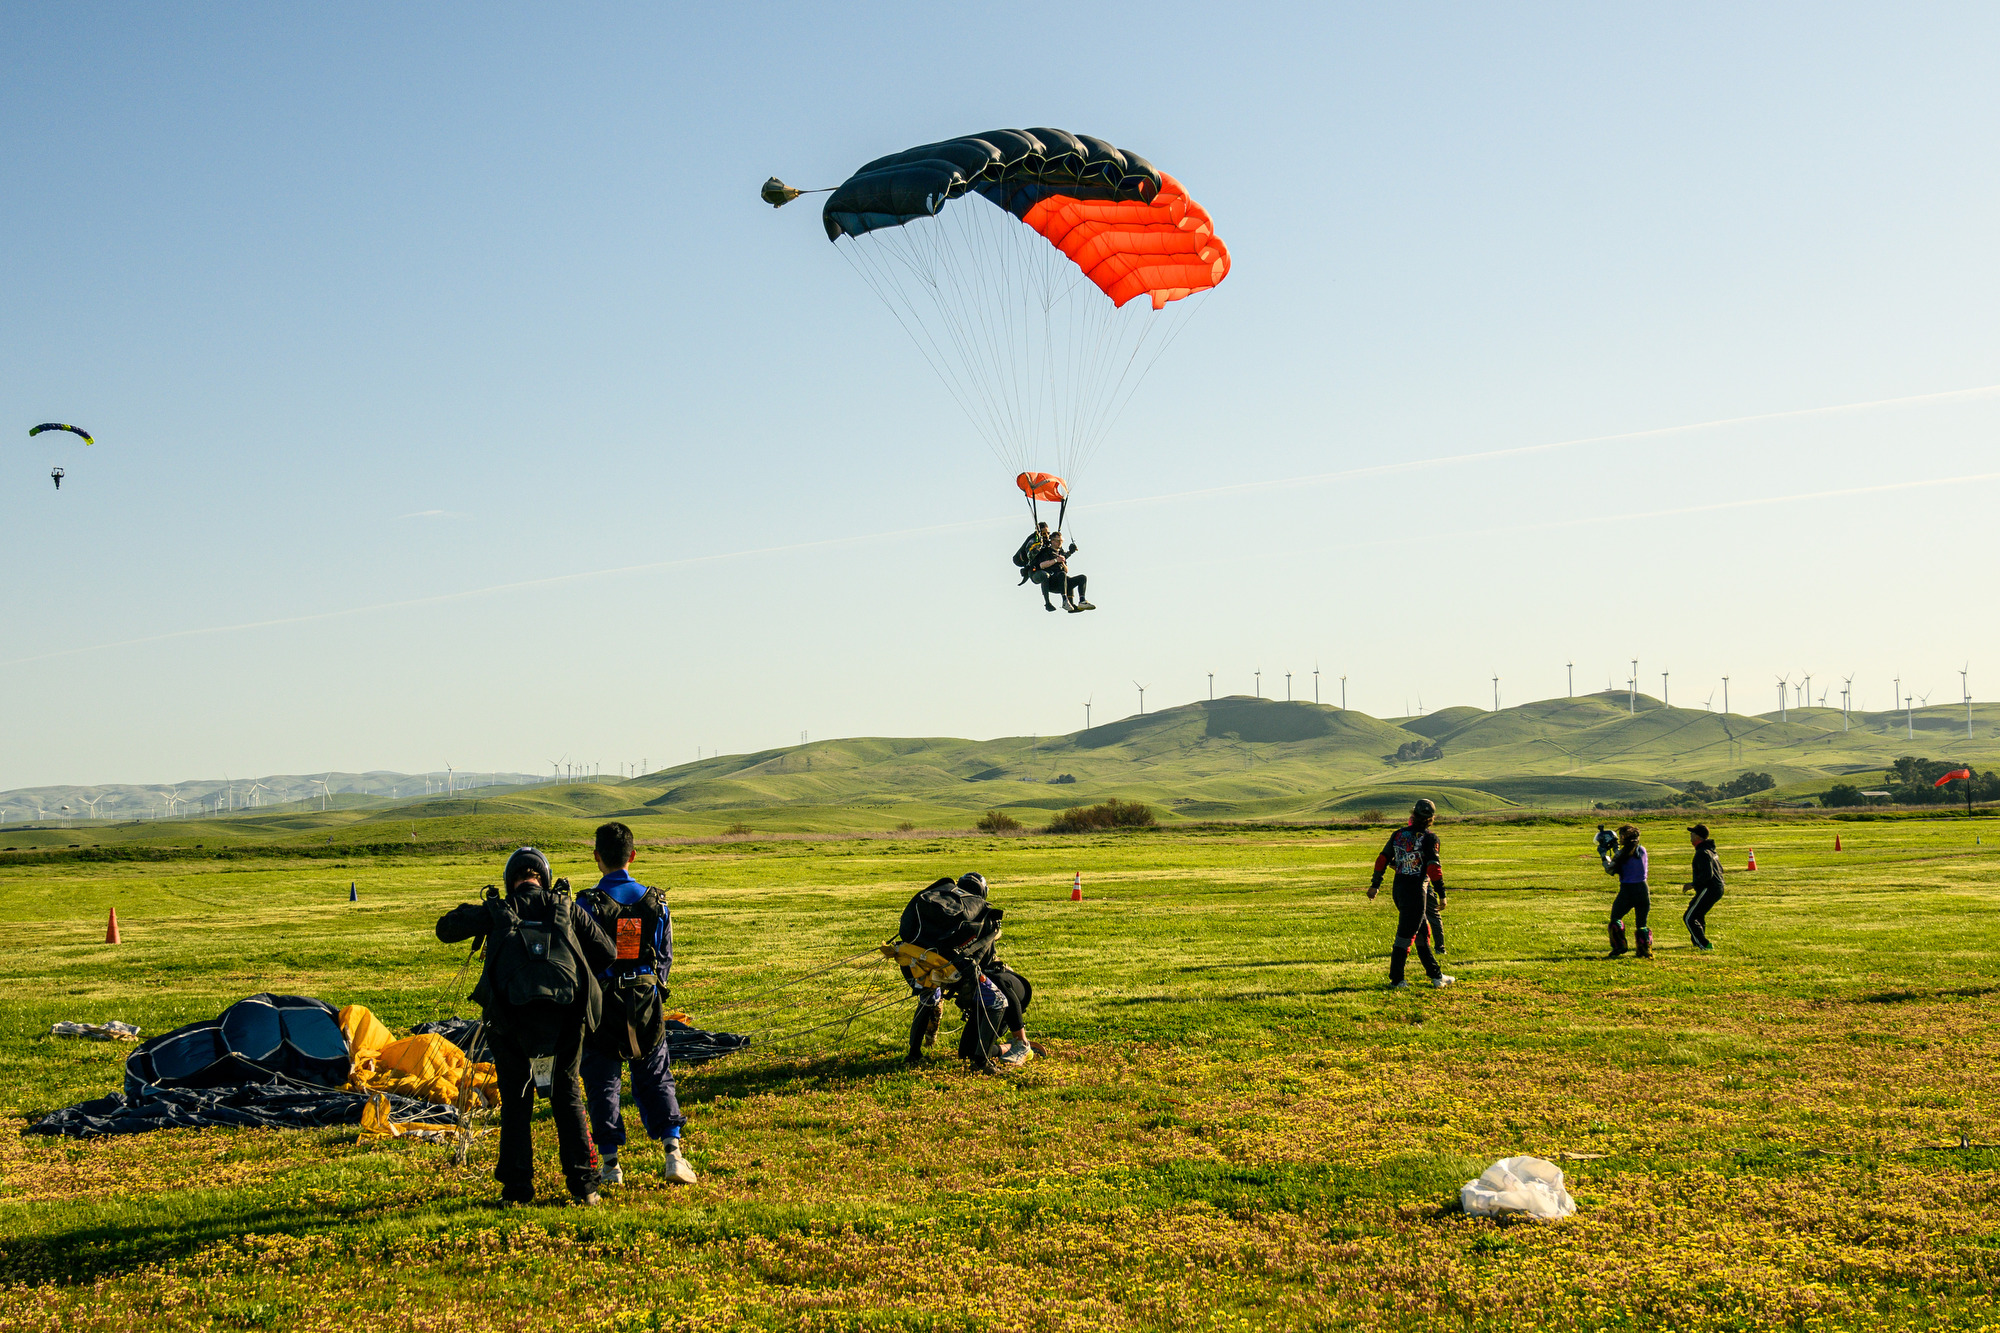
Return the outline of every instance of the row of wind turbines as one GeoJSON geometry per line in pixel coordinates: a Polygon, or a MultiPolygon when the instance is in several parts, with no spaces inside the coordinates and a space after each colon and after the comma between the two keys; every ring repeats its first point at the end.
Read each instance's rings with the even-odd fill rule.
{"type": "MultiPolygon", "coordinates": [[[[1781,723],[1788,720],[1789,710],[1813,706],[1812,672],[1803,673],[1795,683],[1790,671],[1776,678],[1781,723]]],[[[1933,691],[1905,693],[1901,676],[1895,677],[1891,711],[1899,701],[1906,713],[1906,735],[1914,739],[1914,707],[1926,707],[1933,691]]],[[[1853,674],[1843,677],[1839,698],[1844,732],[1851,728],[1853,707],[1853,674]]],[[[1968,663],[1959,670],[1967,739],[1974,738],[1968,663]]],[[[1717,692],[1723,696],[1723,714],[1729,714],[1729,676],[1721,676],[1719,690],[1712,690],[1704,703],[1704,711],[1712,711],[1717,692]]],[[[1636,714],[1638,659],[1631,659],[1631,674],[1627,679],[1629,712],[1636,714]]],[[[1497,713],[1501,706],[1500,674],[1492,675],[1493,708],[1497,713]]],[[[1139,716],[1145,714],[1145,691],[1152,686],[1133,680],[1137,692],[1139,716]]],[[[1662,703],[1670,707],[1670,671],[1662,671],[1662,703]]],[[[1320,703],[1320,668],[1313,668],[1313,703],[1320,703]]],[[[1566,663],[1569,698],[1574,698],[1574,661],[1566,663]]],[[[1347,674],[1339,675],[1341,709],[1346,710],[1347,674]]],[[[1294,671],[1285,671],[1285,700],[1291,702],[1294,671]]],[[[1094,696],[1082,703],[1086,713],[1085,730],[1090,729],[1094,696]]],[[[1262,698],[1260,669],[1253,672],[1253,689],[1257,698],[1262,698]]],[[[1829,686],[1818,695],[1818,707],[1825,708],[1833,687],[1829,686]]],[[[1215,698],[1215,671],[1207,672],[1210,702],[1215,698]]],[[[1613,683],[1607,680],[1606,693],[1613,692],[1613,683]]]]}

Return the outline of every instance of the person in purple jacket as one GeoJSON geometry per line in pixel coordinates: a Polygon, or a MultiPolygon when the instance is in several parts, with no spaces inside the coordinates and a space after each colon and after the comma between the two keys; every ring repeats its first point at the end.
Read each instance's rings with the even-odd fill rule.
{"type": "Polygon", "coordinates": [[[1609,925],[1610,957],[1617,958],[1628,952],[1623,918],[1628,911],[1634,914],[1637,936],[1636,957],[1651,958],[1652,935],[1648,923],[1650,900],[1648,881],[1648,855],[1636,826],[1627,824],[1619,826],[1615,851],[1606,850],[1599,853],[1606,873],[1618,875],[1619,890],[1612,906],[1609,925]]]}

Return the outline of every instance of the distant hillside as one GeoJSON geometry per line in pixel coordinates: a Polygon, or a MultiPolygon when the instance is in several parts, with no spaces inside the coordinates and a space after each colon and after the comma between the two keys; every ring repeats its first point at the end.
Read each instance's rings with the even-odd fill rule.
{"type": "Polygon", "coordinates": [[[364,796],[384,803],[432,793],[461,792],[497,785],[522,785],[547,781],[540,776],[520,773],[439,773],[416,775],[385,771],[361,773],[325,772],[313,775],[269,775],[262,777],[196,779],[173,784],[125,784],[29,787],[0,792],[0,808],[7,824],[50,819],[151,819],[310,804],[317,809],[325,797],[364,796]]]}
{"type": "Polygon", "coordinates": [[[1136,715],[1065,736],[1042,738],[852,738],[711,758],[627,780],[571,785],[533,779],[452,796],[395,789],[424,781],[394,774],[329,775],[330,797],[309,777],[259,781],[270,787],[289,780],[291,801],[277,808],[214,811],[217,783],[181,784],[182,793],[204,790],[211,808],[199,818],[154,822],[72,819],[66,828],[5,826],[4,843],[22,847],[103,842],[369,844],[511,839],[576,840],[603,818],[624,818],[647,837],[713,834],[744,825],[767,833],[968,828],[983,810],[1002,808],[1033,828],[1063,807],[1117,798],[1148,802],[1164,820],[1318,819],[1397,814],[1419,794],[1458,814],[1514,809],[1587,810],[1596,802],[1658,802],[1695,780],[1717,785],[1749,769],[1772,775],[1779,798],[1809,799],[1837,778],[1879,771],[1900,755],[1915,754],[1991,767],[2000,762],[2000,705],[1975,705],[1969,742],[1962,705],[1899,714],[1854,715],[1844,731],[1838,710],[1810,709],[1760,716],[1724,715],[1619,693],[1539,701],[1494,712],[1464,707],[1392,722],[1329,706],[1235,696],[1136,715]]]}

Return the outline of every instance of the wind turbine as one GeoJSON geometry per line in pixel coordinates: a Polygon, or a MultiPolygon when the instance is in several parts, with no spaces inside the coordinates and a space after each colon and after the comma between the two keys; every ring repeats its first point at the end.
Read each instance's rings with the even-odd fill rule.
{"type": "Polygon", "coordinates": [[[1253,674],[1255,697],[1261,700],[1261,669],[1257,669],[1253,674]]]}
{"type": "Polygon", "coordinates": [[[1728,689],[1729,676],[1726,675],[1722,677],[1722,690],[1725,704],[1724,711],[1724,715],[1727,716],[1729,712],[1728,689]]]}
{"type": "Polygon", "coordinates": [[[1344,712],[1346,709],[1345,687],[1348,678],[1344,673],[1340,678],[1341,686],[1341,707],[1344,712]]]}
{"type": "Polygon", "coordinates": [[[1911,706],[1914,696],[1905,695],[1904,699],[1906,710],[1906,739],[1913,740],[1913,712],[1911,706]]]}
{"type": "Polygon", "coordinates": [[[1715,691],[1712,691],[1705,701],[1704,708],[1705,712],[1712,712],[1712,706],[1715,695],[1715,691]]]}
{"type": "Polygon", "coordinates": [[[1284,673],[1286,681],[1286,701],[1291,702],[1291,682],[1293,673],[1289,671],[1284,673]]]}
{"type": "Polygon", "coordinates": [[[1668,680],[1670,672],[1662,671],[1663,687],[1663,706],[1670,707],[1670,696],[1668,686],[1668,680]]]}
{"type": "Polygon", "coordinates": [[[1138,691],[1139,701],[1139,715],[1144,716],[1144,693],[1147,687],[1134,680],[1134,684],[1138,691]]]}
{"type": "Polygon", "coordinates": [[[1636,699],[1637,659],[1631,659],[1632,674],[1628,683],[1631,692],[1629,698],[1629,713],[1636,715],[1636,699]]]}
{"type": "Polygon", "coordinates": [[[1781,722],[1788,721],[1786,709],[1790,685],[1788,672],[1786,676],[1778,678],[1777,683],[1780,704],[1781,722]]]}
{"type": "Polygon", "coordinates": [[[102,795],[87,798],[79,796],[78,800],[90,807],[90,817],[94,820],[97,816],[97,804],[106,798],[102,795]]]}
{"type": "Polygon", "coordinates": [[[1971,741],[1973,734],[1971,699],[1968,680],[1969,661],[1960,671],[1963,700],[1966,710],[1966,718],[1967,738],[1971,741]]]}
{"type": "Polygon", "coordinates": [[[1086,731],[1090,729],[1091,725],[1090,719],[1093,696],[1092,699],[1086,699],[1084,706],[1086,709],[1086,731]]]}
{"type": "Polygon", "coordinates": [[[1493,694],[1493,711],[1498,712],[1500,705],[1500,698],[1498,686],[1499,681],[1499,677],[1496,671],[1492,678],[1493,694]]]}
{"type": "Polygon", "coordinates": [[[1214,677],[1215,673],[1212,670],[1207,673],[1210,687],[1210,700],[1214,701],[1214,677]]]}
{"type": "Polygon", "coordinates": [[[1320,669],[1316,665],[1313,671],[1314,685],[1314,701],[1317,706],[1320,703],[1319,684],[1320,669]]]}
{"type": "Polygon", "coordinates": [[[1804,706],[1808,708],[1812,706],[1812,695],[1810,684],[1812,678],[1810,672],[1806,672],[1804,676],[1803,684],[1804,688],[1803,692],[1804,706]]]}
{"type": "Polygon", "coordinates": [[[330,796],[330,771],[323,779],[311,780],[311,784],[319,786],[322,799],[322,812],[327,809],[330,796]]]}
{"type": "Polygon", "coordinates": [[[252,784],[246,793],[251,801],[253,809],[261,806],[261,797],[257,794],[267,789],[264,783],[258,782],[252,784]]]}
{"type": "Polygon", "coordinates": [[[1574,663],[1571,661],[1566,663],[1567,679],[1568,680],[1566,698],[1574,698],[1574,680],[1573,676],[1574,668],[1574,663]]]}

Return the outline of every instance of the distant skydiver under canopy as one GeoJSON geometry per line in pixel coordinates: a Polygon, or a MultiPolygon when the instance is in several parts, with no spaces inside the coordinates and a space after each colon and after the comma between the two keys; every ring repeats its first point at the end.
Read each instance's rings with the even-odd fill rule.
{"type": "MultiPolygon", "coordinates": [[[[68,432],[81,438],[86,446],[94,443],[93,437],[80,427],[68,424],[51,422],[37,425],[28,432],[31,438],[50,431],[68,432]]],[[[50,474],[55,487],[59,491],[66,472],[62,466],[54,465],[50,474]]]]}

